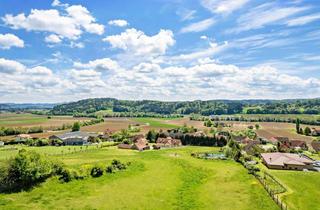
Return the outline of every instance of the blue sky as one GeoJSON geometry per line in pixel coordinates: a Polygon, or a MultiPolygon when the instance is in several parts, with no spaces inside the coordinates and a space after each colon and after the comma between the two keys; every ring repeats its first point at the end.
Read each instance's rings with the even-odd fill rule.
{"type": "Polygon", "coordinates": [[[2,0],[0,4],[0,78],[0,102],[63,102],[95,97],[113,97],[123,99],[144,99],[167,100],[252,99],[266,98],[275,99],[320,97],[320,4],[315,0],[260,1],[256,0],[138,0],[134,1],[124,0],[115,1],[107,0],[74,1],[52,0],[48,1],[26,0],[22,4],[20,0],[2,0]]]}

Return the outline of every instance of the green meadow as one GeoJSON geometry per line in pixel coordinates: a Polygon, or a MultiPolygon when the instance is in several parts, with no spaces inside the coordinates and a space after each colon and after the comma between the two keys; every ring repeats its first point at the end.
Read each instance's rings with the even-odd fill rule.
{"type": "Polygon", "coordinates": [[[114,158],[124,162],[130,161],[131,163],[127,170],[121,171],[114,174],[106,174],[98,178],[87,178],[83,180],[75,180],[68,183],[61,183],[56,176],[51,178],[33,189],[23,192],[7,194],[0,194],[0,209],[128,209],[212,209],[227,210],[231,209],[246,210],[252,209],[271,210],[278,208],[255,178],[251,175],[239,164],[230,160],[204,160],[191,157],[190,153],[203,151],[218,152],[218,148],[206,147],[186,147],[174,149],[165,149],[157,151],[149,151],[141,152],[130,150],[121,150],[114,147],[106,147],[99,149],[94,149],[83,152],[77,152],[70,154],[51,156],[63,162],[67,167],[76,168],[92,164],[109,164],[114,158]]]}
{"type": "Polygon", "coordinates": [[[173,124],[168,123],[164,120],[168,120],[167,118],[163,119],[153,118],[133,118],[134,121],[141,123],[143,123],[151,127],[160,128],[179,128],[180,126],[173,124]]]}

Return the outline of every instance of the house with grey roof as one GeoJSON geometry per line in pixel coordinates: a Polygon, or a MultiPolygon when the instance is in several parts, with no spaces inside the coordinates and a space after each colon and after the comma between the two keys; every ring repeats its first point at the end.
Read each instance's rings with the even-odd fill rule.
{"type": "Polygon", "coordinates": [[[96,137],[99,135],[97,134],[78,131],[74,132],[70,132],[62,134],[54,135],[49,137],[50,140],[59,140],[63,141],[64,145],[84,145],[88,144],[88,141],[89,137],[96,137]]]}
{"type": "Polygon", "coordinates": [[[305,170],[303,169],[313,170],[313,163],[314,161],[310,158],[306,156],[301,154],[287,153],[281,153],[277,152],[275,153],[262,153],[261,155],[263,163],[269,168],[272,169],[294,170],[305,170]]]}

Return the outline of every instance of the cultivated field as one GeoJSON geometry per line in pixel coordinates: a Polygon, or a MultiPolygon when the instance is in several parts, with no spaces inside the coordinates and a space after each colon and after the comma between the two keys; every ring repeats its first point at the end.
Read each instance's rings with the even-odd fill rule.
{"type": "Polygon", "coordinates": [[[247,173],[246,169],[234,161],[210,160],[202,160],[191,157],[189,153],[199,151],[217,151],[217,148],[199,147],[188,147],[155,151],[140,152],[129,150],[120,150],[114,147],[111,147],[64,155],[54,156],[70,167],[79,167],[83,165],[103,162],[110,163],[112,159],[116,158],[122,161],[131,161],[132,163],[128,170],[109,175],[105,175],[99,178],[89,178],[62,184],[56,178],[52,178],[29,192],[24,192],[8,194],[0,194],[0,208],[7,209],[131,209],[211,209],[228,210],[232,209],[245,210],[249,209],[270,210],[278,208],[255,178],[247,173]]]}
{"type": "Polygon", "coordinates": [[[51,119],[48,119],[48,117],[44,115],[37,115],[26,113],[17,114],[15,113],[0,113],[0,126],[7,127],[38,127],[40,126],[47,130],[62,126],[63,124],[67,124],[71,125],[75,122],[78,121],[82,121],[91,120],[88,118],[74,118],[71,116],[51,116],[51,119]]]}

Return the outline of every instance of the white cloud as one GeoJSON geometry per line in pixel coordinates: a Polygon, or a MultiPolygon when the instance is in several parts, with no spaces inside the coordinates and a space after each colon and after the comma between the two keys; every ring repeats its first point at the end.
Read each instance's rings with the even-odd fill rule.
{"type": "Polygon", "coordinates": [[[51,5],[51,6],[56,7],[56,6],[61,7],[66,7],[70,6],[67,4],[63,4],[58,0],[53,0],[52,4],[51,5]]]}
{"type": "Polygon", "coordinates": [[[319,14],[315,14],[303,16],[296,18],[288,20],[287,23],[288,26],[298,26],[307,24],[313,22],[317,20],[320,20],[320,14],[318,13],[319,14]]]}
{"type": "Polygon", "coordinates": [[[18,62],[13,60],[9,60],[2,58],[0,58],[0,73],[15,74],[13,73],[21,72],[25,70],[25,66],[22,64],[18,62]]]}
{"type": "Polygon", "coordinates": [[[232,13],[232,12],[241,8],[251,0],[202,0],[201,3],[203,7],[204,7],[213,13],[223,14],[227,14],[232,13]]]}
{"type": "Polygon", "coordinates": [[[191,10],[183,8],[184,9],[180,9],[175,13],[180,17],[181,21],[191,20],[195,18],[196,10],[191,10]]]}
{"type": "Polygon", "coordinates": [[[243,15],[237,20],[238,24],[239,25],[235,28],[228,31],[231,32],[238,32],[262,28],[266,26],[266,25],[275,24],[284,24],[286,19],[302,12],[310,8],[306,7],[279,7],[277,4],[273,3],[266,3],[256,7],[249,12],[244,15],[243,15]]]}
{"type": "Polygon", "coordinates": [[[116,48],[124,50],[127,53],[136,55],[141,56],[152,56],[161,55],[165,53],[170,46],[174,45],[175,42],[173,33],[169,30],[165,30],[161,29],[157,35],[151,36],[145,35],[144,32],[137,30],[133,28],[132,29],[128,29],[120,34],[116,35],[108,36],[102,40],[111,44],[112,48],[116,48]]]}
{"type": "Polygon", "coordinates": [[[88,32],[91,33],[101,35],[104,33],[104,26],[100,24],[95,23],[96,20],[95,19],[86,8],[80,5],[72,5],[74,6],[67,7],[66,10],[69,15],[73,20],[76,25],[81,26],[88,32]]]}
{"type": "Polygon", "coordinates": [[[84,31],[91,33],[100,35],[104,33],[104,26],[96,23],[94,18],[86,8],[80,5],[74,5],[65,8],[67,14],[62,15],[59,11],[54,9],[44,10],[32,9],[29,15],[26,16],[23,12],[15,16],[11,14],[6,14],[2,19],[4,23],[14,29],[25,29],[28,31],[39,31],[50,32],[60,36],[59,38],[78,39],[83,32],[84,31]]]}
{"type": "Polygon", "coordinates": [[[29,74],[40,76],[51,76],[53,74],[51,70],[46,67],[42,66],[38,66],[34,67],[29,69],[28,68],[26,72],[29,74]]]}
{"type": "Polygon", "coordinates": [[[0,34],[0,49],[10,49],[12,47],[16,47],[23,48],[24,46],[24,41],[22,40],[18,37],[12,34],[0,34]]]}
{"type": "Polygon", "coordinates": [[[214,24],[215,24],[216,21],[214,19],[210,18],[197,22],[193,23],[184,27],[180,30],[180,33],[199,32],[206,30],[214,24]]]}
{"type": "Polygon", "coordinates": [[[73,48],[79,48],[80,49],[85,47],[84,43],[80,42],[77,43],[72,41],[70,43],[70,47],[73,48]]]}
{"type": "Polygon", "coordinates": [[[117,62],[112,60],[109,58],[101,58],[103,59],[98,59],[91,61],[90,61],[87,63],[74,62],[73,66],[76,68],[81,69],[93,69],[97,71],[101,71],[116,70],[120,68],[117,62]]]}
{"type": "Polygon", "coordinates": [[[107,23],[110,25],[121,27],[125,27],[129,25],[127,21],[122,19],[117,19],[115,20],[111,20],[107,23]]]}
{"type": "Polygon", "coordinates": [[[60,37],[59,36],[55,34],[51,34],[51,35],[45,37],[45,42],[50,43],[56,44],[61,42],[62,41],[60,37]]]}
{"type": "Polygon", "coordinates": [[[199,37],[201,38],[199,39],[207,40],[209,38],[207,36],[203,35],[199,37]]]}

